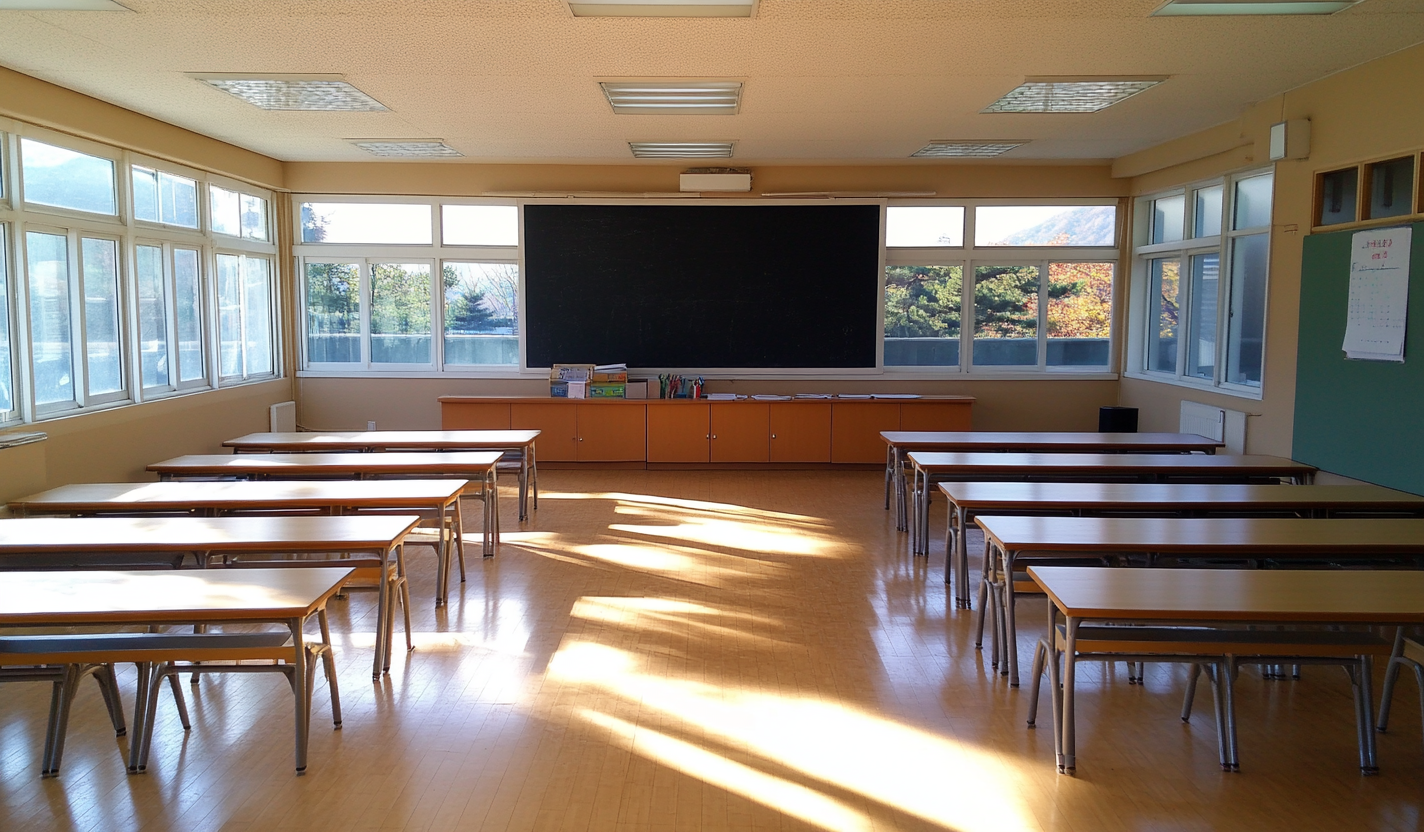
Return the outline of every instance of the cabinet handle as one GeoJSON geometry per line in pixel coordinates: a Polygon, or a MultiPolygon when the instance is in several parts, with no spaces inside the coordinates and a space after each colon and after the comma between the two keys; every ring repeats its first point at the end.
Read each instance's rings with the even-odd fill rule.
{"type": "Polygon", "coordinates": [[[579,437],[578,440],[579,441],[581,442],[584,441],[583,437],[579,437]]]}
{"type": "Polygon", "coordinates": [[[704,436],[705,439],[710,439],[711,437],[711,435],[709,434],[704,436]]]}
{"type": "Polygon", "coordinates": [[[715,440],[717,437],[717,435],[713,434],[711,438],[715,440]]]}
{"type": "Polygon", "coordinates": [[[777,438],[776,434],[772,433],[771,436],[772,439],[776,439],[777,438]]]}

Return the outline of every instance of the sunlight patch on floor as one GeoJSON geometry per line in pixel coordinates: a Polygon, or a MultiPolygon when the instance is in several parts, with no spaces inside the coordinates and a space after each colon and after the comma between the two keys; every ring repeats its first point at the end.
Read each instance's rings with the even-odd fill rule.
{"type": "Polygon", "coordinates": [[[540,491],[540,499],[571,500],[601,500],[614,501],[620,504],[658,506],[717,513],[753,516],[769,520],[804,523],[821,525],[826,522],[823,518],[758,509],[739,505],[686,499],[655,495],[643,495],[620,492],[556,492],[540,491]]]}
{"type": "Polygon", "coordinates": [[[683,522],[672,525],[636,525],[616,523],[608,526],[611,531],[681,540],[763,554],[797,555],[815,557],[840,557],[828,551],[832,542],[829,538],[796,529],[789,529],[761,524],[687,517],[683,522]]]}

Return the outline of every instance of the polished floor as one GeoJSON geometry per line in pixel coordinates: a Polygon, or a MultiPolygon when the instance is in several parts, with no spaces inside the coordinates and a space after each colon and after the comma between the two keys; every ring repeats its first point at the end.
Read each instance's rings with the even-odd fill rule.
{"type": "MultiPolygon", "coordinates": [[[[318,682],[309,773],[292,773],[290,690],[273,675],[210,677],[187,689],[194,728],[185,734],[165,696],[148,773],[129,777],[94,684],[87,682],[76,703],[60,778],[38,777],[48,685],[0,685],[0,830],[431,830],[961,830],[1358,830],[1419,828],[1424,797],[1424,743],[1414,681],[1401,682],[1391,731],[1380,737],[1381,775],[1365,779],[1358,771],[1348,684],[1339,669],[1311,668],[1300,682],[1269,682],[1247,669],[1238,684],[1242,773],[1221,773],[1207,692],[1189,725],[1177,718],[1186,671],[1170,665],[1150,665],[1145,686],[1127,685],[1124,667],[1088,666],[1081,685],[1077,777],[1054,774],[1050,731],[1025,727],[1026,690],[1010,689],[973,646],[973,614],[946,604],[941,548],[929,560],[912,558],[883,503],[876,472],[674,472],[549,470],[534,520],[518,525],[506,490],[505,541],[496,558],[482,561],[470,545],[469,577],[444,610],[433,607],[433,559],[426,547],[412,550],[415,650],[397,658],[388,678],[373,685],[369,673],[374,597],[364,592],[333,603],[345,725],[332,732],[325,686],[318,682]]],[[[1027,654],[1041,627],[1041,601],[1021,605],[1021,649],[1027,654]]],[[[131,706],[132,668],[120,675],[131,706]]]]}

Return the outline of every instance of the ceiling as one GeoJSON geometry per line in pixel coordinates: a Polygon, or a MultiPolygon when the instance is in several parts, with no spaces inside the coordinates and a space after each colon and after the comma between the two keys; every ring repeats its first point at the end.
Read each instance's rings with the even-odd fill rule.
{"type": "Polygon", "coordinates": [[[574,18],[563,0],[121,0],[132,12],[0,12],[0,65],[285,161],[378,161],[346,141],[353,138],[440,138],[465,155],[453,163],[634,163],[627,141],[737,141],[735,164],[936,163],[906,157],[935,139],[1032,139],[1002,159],[1108,160],[1232,119],[1252,103],[1424,40],[1424,4],[1416,0],[1369,0],[1336,15],[1300,17],[1151,18],[1161,0],[761,0],[754,19],[574,18]],[[244,103],[185,73],[336,73],[389,108],[389,112],[268,112],[244,103]],[[1168,75],[1169,81],[1095,114],[981,114],[982,109],[1031,75],[1168,75]],[[680,77],[744,80],[743,102],[738,115],[614,115],[596,81],[680,77]]]}

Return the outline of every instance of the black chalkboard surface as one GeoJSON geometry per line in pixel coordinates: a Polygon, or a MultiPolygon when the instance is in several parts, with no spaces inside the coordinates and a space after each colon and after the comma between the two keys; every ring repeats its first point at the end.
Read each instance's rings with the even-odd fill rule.
{"type": "Polygon", "coordinates": [[[544,368],[556,363],[625,363],[634,368],[714,369],[787,368],[864,368],[876,366],[880,207],[876,205],[685,206],[681,205],[528,205],[524,213],[524,253],[527,366],[544,368]]]}

